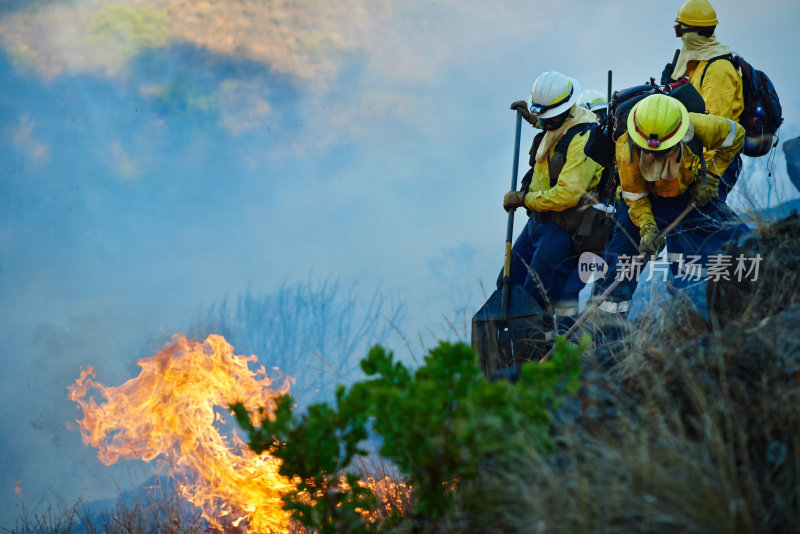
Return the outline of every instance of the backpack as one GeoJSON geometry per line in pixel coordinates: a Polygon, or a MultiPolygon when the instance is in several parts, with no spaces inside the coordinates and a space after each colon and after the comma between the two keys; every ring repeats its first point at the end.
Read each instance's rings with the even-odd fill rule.
{"type": "MultiPolygon", "coordinates": [[[[701,113],[705,112],[705,102],[700,94],[686,76],[679,80],[666,85],[657,85],[652,77],[649,83],[620,90],[614,92],[609,105],[609,113],[607,118],[599,127],[592,131],[584,150],[585,154],[607,169],[615,166],[615,143],[627,130],[627,118],[634,105],[646,97],[655,94],[662,94],[670,96],[682,102],[689,112],[701,113]]],[[[695,143],[689,143],[690,148],[696,153],[701,148],[695,143]]]]}
{"type": "Polygon", "coordinates": [[[777,131],[783,122],[781,105],[776,91],[772,82],[764,72],[755,68],[741,57],[735,54],[726,54],[709,59],[702,73],[700,83],[701,87],[709,66],[716,60],[724,59],[730,61],[734,67],[741,75],[743,87],[744,109],[739,119],[739,123],[745,128],[745,135],[744,154],[753,157],[758,157],[767,154],[777,143],[777,139],[773,140],[777,131]]]}
{"type": "Polygon", "coordinates": [[[655,94],[661,94],[673,97],[680,101],[689,112],[700,113],[705,113],[705,102],[700,94],[689,81],[688,77],[683,77],[677,81],[664,85],[656,85],[651,77],[650,83],[617,91],[613,94],[611,104],[611,114],[613,118],[611,137],[615,142],[621,135],[627,131],[627,121],[629,113],[636,103],[648,96],[655,94]]]}

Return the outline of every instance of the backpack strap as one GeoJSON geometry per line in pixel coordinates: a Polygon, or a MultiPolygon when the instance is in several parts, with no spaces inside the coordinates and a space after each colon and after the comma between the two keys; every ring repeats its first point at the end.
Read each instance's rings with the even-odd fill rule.
{"type": "Polygon", "coordinates": [[[536,163],[535,157],[537,152],[545,133],[544,131],[539,131],[534,137],[531,148],[529,152],[529,166],[534,167],[536,163]]]}
{"type": "Polygon", "coordinates": [[[700,167],[698,171],[698,177],[701,179],[702,183],[705,183],[705,178],[708,172],[706,162],[704,156],[704,148],[701,142],[696,135],[687,144],[687,145],[693,153],[699,157],[700,161],[700,167]]]}
{"type": "Polygon", "coordinates": [[[566,154],[570,144],[575,135],[581,135],[598,125],[594,123],[581,123],[570,128],[564,133],[555,146],[552,157],[548,155],[548,167],[550,179],[550,186],[555,187],[559,176],[566,162],[566,154]]]}
{"type": "Polygon", "coordinates": [[[738,66],[734,59],[733,54],[726,54],[710,58],[707,62],[701,76],[700,83],[700,87],[702,88],[703,81],[707,71],[710,65],[714,62],[721,59],[725,59],[731,62],[735,70],[738,70],[738,66]]]}

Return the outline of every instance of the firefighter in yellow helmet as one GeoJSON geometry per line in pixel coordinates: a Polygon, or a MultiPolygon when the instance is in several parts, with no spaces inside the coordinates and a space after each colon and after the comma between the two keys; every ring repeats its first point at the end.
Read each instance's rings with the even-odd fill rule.
{"type": "MultiPolygon", "coordinates": [[[[683,42],[676,64],[668,63],[662,74],[662,85],[686,76],[700,93],[705,101],[708,113],[738,121],[744,109],[742,77],[733,63],[730,49],[718,41],[715,35],[715,30],[718,20],[713,6],[706,0],[688,0],[680,7],[674,28],[676,36],[683,42]]],[[[724,200],[737,180],[742,167],[741,156],[737,154],[725,174],[721,177],[720,190],[720,198],[724,200]]],[[[710,159],[714,154],[706,154],[710,159]]]]}
{"type": "Polygon", "coordinates": [[[659,254],[665,243],[659,234],[691,203],[696,208],[665,237],[676,288],[699,281],[713,254],[726,242],[750,231],[717,195],[719,178],[742,147],[744,140],[744,128],[731,119],[714,115],[690,113],[676,98],[657,94],[646,97],[633,107],[627,118],[627,131],[617,140],[615,152],[622,190],[622,197],[629,208],[618,210],[617,230],[603,255],[609,269],[605,279],[594,286],[595,294],[602,294],[619,276],[625,279],[600,307],[601,311],[627,315],[638,279],[637,272],[626,269],[634,264],[633,258],[641,254],[651,257],[659,254]],[[706,161],[701,157],[704,151],[712,151],[713,157],[706,161]]]}

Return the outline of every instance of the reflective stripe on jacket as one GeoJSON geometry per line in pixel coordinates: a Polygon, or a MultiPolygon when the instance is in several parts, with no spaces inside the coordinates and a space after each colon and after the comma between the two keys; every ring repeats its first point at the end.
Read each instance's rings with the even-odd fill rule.
{"type": "MultiPolygon", "coordinates": [[[[701,159],[684,143],[682,143],[682,160],[676,180],[661,180],[649,183],[644,180],[639,169],[639,151],[636,147],[631,151],[628,134],[624,133],[616,142],[616,156],[622,191],[622,197],[629,206],[629,215],[632,222],[640,228],[646,224],[656,224],[648,194],[654,194],[661,197],[675,197],[681,195],[696,181],[701,159]]],[[[706,161],[708,172],[720,177],[742,148],[744,141],[744,128],[732,120],[719,116],[689,113],[695,136],[706,150],[714,151],[713,157],[706,161]]]]}

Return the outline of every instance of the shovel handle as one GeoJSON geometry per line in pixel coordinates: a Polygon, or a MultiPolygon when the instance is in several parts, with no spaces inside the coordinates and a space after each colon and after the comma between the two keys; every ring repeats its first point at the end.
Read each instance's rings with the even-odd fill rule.
{"type": "MultiPolygon", "coordinates": [[[[515,211],[514,209],[508,211],[508,216],[506,233],[502,288],[501,297],[501,312],[503,321],[507,320],[509,304],[510,273],[511,253],[513,233],[513,226],[515,211]]],[[[517,110],[516,115],[515,138],[514,155],[512,168],[511,191],[515,191],[517,186],[517,179],[518,175],[522,114],[517,110]]]]}

